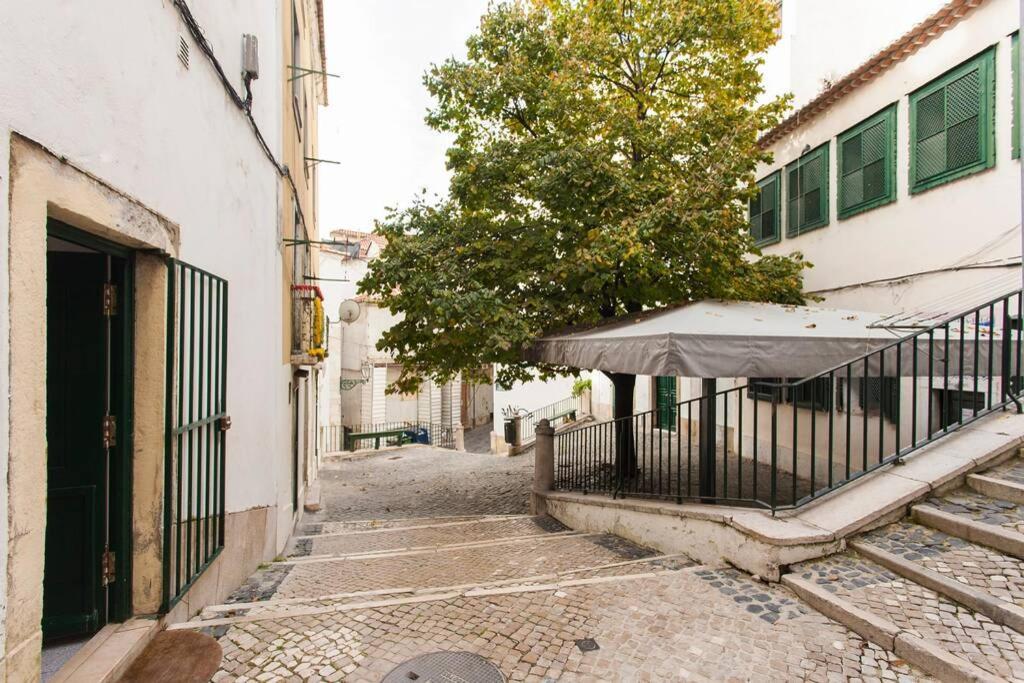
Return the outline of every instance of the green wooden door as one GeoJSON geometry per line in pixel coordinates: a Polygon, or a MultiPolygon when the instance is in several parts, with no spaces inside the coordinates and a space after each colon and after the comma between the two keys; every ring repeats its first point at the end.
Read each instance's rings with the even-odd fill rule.
{"type": "Polygon", "coordinates": [[[48,252],[46,313],[47,317],[47,511],[42,632],[48,638],[93,632],[106,621],[101,565],[105,538],[103,524],[106,495],[106,453],[102,436],[102,422],[107,409],[107,324],[102,312],[102,295],[107,273],[107,256],[98,253],[74,252],[48,252]]]}
{"type": "Polygon", "coordinates": [[[656,412],[659,427],[664,429],[675,430],[676,424],[677,397],[676,392],[676,377],[655,377],[656,412]]]}

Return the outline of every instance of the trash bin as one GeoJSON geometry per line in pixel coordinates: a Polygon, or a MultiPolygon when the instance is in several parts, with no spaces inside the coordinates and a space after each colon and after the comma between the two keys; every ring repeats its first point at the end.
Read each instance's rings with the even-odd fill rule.
{"type": "Polygon", "coordinates": [[[507,444],[514,445],[516,442],[516,438],[517,424],[515,419],[506,419],[504,426],[504,439],[507,444]]]}

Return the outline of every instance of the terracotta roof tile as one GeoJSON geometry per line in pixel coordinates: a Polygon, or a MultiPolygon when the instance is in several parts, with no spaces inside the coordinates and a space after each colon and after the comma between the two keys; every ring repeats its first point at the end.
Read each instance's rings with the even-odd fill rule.
{"type": "Polygon", "coordinates": [[[873,56],[858,68],[835,83],[761,137],[759,143],[762,148],[769,146],[816,118],[841,99],[874,80],[894,66],[916,52],[956,24],[972,11],[986,2],[986,0],[953,0],[913,28],[907,33],[873,56]]]}

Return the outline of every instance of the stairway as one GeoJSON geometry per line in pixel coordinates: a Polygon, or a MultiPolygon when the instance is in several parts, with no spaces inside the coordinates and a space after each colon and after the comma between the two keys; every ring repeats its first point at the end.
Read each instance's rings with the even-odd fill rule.
{"type": "Polygon", "coordinates": [[[815,608],[878,645],[942,680],[1024,680],[1024,459],[1018,456],[981,474],[969,474],[964,488],[932,497],[912,507],[910,517],[850,539],[845,553],[794,565],[782,581],[815,608]]]}

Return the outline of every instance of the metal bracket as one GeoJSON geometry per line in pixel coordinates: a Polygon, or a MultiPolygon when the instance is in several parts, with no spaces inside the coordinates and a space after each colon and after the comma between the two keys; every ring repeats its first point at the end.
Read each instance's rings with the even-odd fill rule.
{"type": "Polygon", "coordinates": [[[340,78],[340,74],[335,74],[320,70],[315,70],[293,65],[287,65],[293,71],[293,75],[287,79],[290,82],[304,77],[310,75],[320,75],[335,78],[340,78]]]}
{"type": "Polygon", "coordinates": [[[231,417],[229,416],[224,416],[218,419],[218,426],[221,432],[226,432],[231,428],[232,424],[231,417]]]}
{"type": "Polygon", "coordinates": [[[101,582],[103,586],[110,585],[116,581],[116,555],[113,551],[107,550],[102,554],[101,567],[101,582]]]}
{"type": "Polygon", "coordinates": [[[112,415],[106,415],[102,418],[101,427],[103,448],[107,449],[116,446],[116,417],[112,415]]]}
{"type": "Polygon", "coordinates": [[[117,312],[117,286],[111,283],[104,283],[102,291],[102,312],[105,317],[113,317],[117,312]]]}

